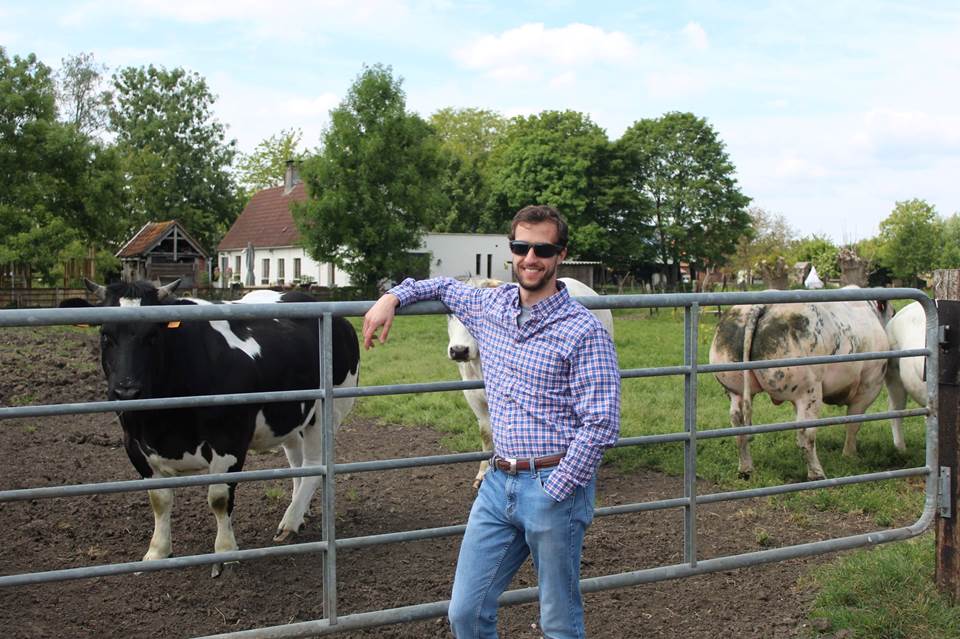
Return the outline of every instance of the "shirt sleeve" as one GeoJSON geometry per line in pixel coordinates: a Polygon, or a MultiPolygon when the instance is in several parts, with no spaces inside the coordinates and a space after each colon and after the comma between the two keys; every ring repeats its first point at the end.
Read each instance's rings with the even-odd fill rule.
{"type": "Polygon", "coordinates": [[[444,277],[416,280],[412,278],[407,278],[387,292],[397,296],[401,307],[420,301],[440,301],[469,328],[481,314],[483,293],[493,289],[480,289],[472,287],[452,278],[444,277]]]}
{"type": "Polygon", "coordinates": [[[586,485],[595,475],[604,451],[618,441],[620,430],[621,386],[617,356],[612,339],[605,329],[598,327],[589,333],[571,356],[570,377],[570,386],[574,401],[574,410],[581,424],[564,457],[557,468],[544,484],[544,491],[558,502],[569,496],[577,486],[586,485]]]}

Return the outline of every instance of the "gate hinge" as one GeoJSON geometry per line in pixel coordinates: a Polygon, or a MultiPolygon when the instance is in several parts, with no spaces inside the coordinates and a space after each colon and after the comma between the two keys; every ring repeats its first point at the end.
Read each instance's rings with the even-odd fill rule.
{"type": "Polygon", "coordinates": [[[939,517],[948,519],[952,518],[951,472],[950,467],[945,466],[941,466],[939,475],[938,494],[939,517]]]}

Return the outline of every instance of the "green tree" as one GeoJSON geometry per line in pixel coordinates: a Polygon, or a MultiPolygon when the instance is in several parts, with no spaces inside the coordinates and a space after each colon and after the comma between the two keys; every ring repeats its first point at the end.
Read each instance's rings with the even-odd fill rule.
{"type": "Polygon", "coordinates": [[[445,204],[439,183],[442,168],[438,139],[428,124],[416,114],[407,111],[401,79],[393,77],[391,67],[376,64],[363,70],[350,88],[344,101],[331,112],[331,123],[323,137],[322,152],[304,162],[302,172],[309,196],[308,201],[294,206],[293,210],[304,245],[316,260],[336,264],[350,273],[355,285],[371,287],[382,277],[395,277],[408,271],[409,251],[418,247],[424,231],[435,223],[445,204]]]}
{"type": "Polygon", "coordinates": [[[207,250],[211,250],[239,214],[240,202],[231,167],[236,151],[236,140],[226,141],[224,126],[212,116],[212,106],[215,100],[202,76],[179,68],[168,70],[151,66],[144,68],[126,67],[113,76],[115,100],[110,113],[111,123],[129,180],[128,185],[131,201],[127,232],[131,233],[149,220],[178,219],[207,250]]]}
{"type": "Polygon", "coordinates": [[[240,154],[237,163],[238,180],[244,192],[242,200],[245,201],[257,191],[279,185],[283,183],[288,160],[301,161],[304,155],[300,148],[303,136],[302,129],[295,128],[282,130],[259,143],[250,154],[240,154]]]}
{"type": "Polygon", "coordinates": [[[106,66],[96,63],[92,53],[82,53],[62,59],[57,76],[57,99],[60,115],[63,120],[74,125],[81,132],[87,134],[95,134],[104,130],[109,120],[109,107],[112,100],[111,92],[103,89],[106,66]]]}
{"type": "Polygon", "coordinates": [[[960,268],[960,213],[956,213],[945,219],[943,223],[942,250],[940,254],[940,259],[938,267],[944,269],[956,269],[960,268]]]}
{"type": "Polygon", "coordinates": [[[499,114],[493,111],[471,108],[464,109],[444,108],[433,114],[429,120],[438,137],[444,164],[441,187],[448,199],[448,206],[437,223],[435,229],[442,232],[477,232],[483,228],[482,218],[490,199],[489,178],[487,174],[489,159],[494,147],[507,125],[507,121],[499,114]]]}
{"type": "Polygon", "coordinates": [[[670,112],[659,118],[638,120],[626,131],[618,144],[627,164],[627,178],[639,200],[647,203],[654,227],[657,255],[672,282],[677,279],[680,261],[690,262],[692,269],[707,263],[722,265],[735,250],[739,238],[750,231],[750,217],[746,210],[750,200],[740,192],[735,177],[735,169],[714,129],[705,120],[690,113],[670,112]]]}
{"type": "Polygon", "coordinates": [[[585,114],[573,111],[545,111],[536,115],[513,118],[504,133],[500,136],[490,159],[491,201],[482,219],[481,228],[487,232],[505,232],[515,211],[529,204],[547,204],[555,207],[567,218],[571,231],[571,256],[587,259],[602,257],[611,245],[611,230],[607,218],[609,211],[604,209],[605,188],[609,183],[608,168],[612,162],[612,149],[605,132],[585,114]]]}
{"type": "Polygon", "coordinates": [[[788,266],[792,268],[793,264],[804,261],[809,262],[815,267],[820,278],[824,280],[828,278],[838,278],[840,273],[838,260],[840,248],[829,239],[823,236],[815,234],[793,242],[788,253],[788,266]]]}
{"type": "Polygon", "coordinates": [[[889,265],[894,276],[910,283],[915,283],[917,276],[922,273],[926,273],[939,266],[939,256],[943,246],[942,242],[944,226],[934,207],[920,198],[897,202],[891,214],[880,223],[880,254],[884,262],[889,265]]]}
{"type": "Polygon", "coordinates": [[[0,264],[17,263],[45,283],[52,284],[65,250],[76,243],[102,246],[114,237],[123,199],[123,185],[116,154],[80,131],[75,125],[57,122],[55,85],[50,69],[34,56],[8,58],[0,46],[0,184],[0,264]]]}
{"type": "Polygon", "coordinates": [[[745,232],[737,242],[736,254],[732,261],[735,268],[750,271],[754,271],[759,263],[764,260],[771,264],[779,257],[786,258],[791,245],[795,240],[795,232],[790,226],[783,215],[771,212],[759,207],[750,207],[747,212],[750,217],[750,232],[745,232]]]}

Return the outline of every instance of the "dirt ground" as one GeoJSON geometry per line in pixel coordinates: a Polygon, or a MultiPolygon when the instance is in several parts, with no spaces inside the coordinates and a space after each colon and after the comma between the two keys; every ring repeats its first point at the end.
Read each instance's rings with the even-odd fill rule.
{"type": "MultiPolygon", "coordinates": [[[[0,627],[5,637],[181,638],[322,618],[322,570],[319,556],[305,555],[246,562],[212,580],[206,567],[0,589],[0,627]]],[[[813,565],[831,558],[820,557],[585,595],[587,631],[593,638],[770,638],[811,636],[806,614],[813,594],[797,584],[799,577],[813,565]]],[[[2,503],[0,509],[0,575],[138,560],[146,550],[154,522],[144,493],[2,503]]],[[[121,447],[120,426],[111,414],[0,421],[0,490],[137,478],[121,447]]],[[[473,464],[338,476],[336,532],[340,538],[464,523],[472,498],[473,464]]],[[[339,552],[337,566],[339,615],[448,599],[459,540],[455,537],[339,552]]],[[[5,329],[0,332],[0,406],[96,400],[105,396],[93,332],[5,329]]],[[[703,558],[858,533],[875,527],[859,517],[819,513],[802,520],[757,499],[699,508],[698,532],[703,558]]],[[[588,532],[583,557],[583,576],[592,577],[681,562],[683,540],[681,511],[599,517],[588,532]]],[[[337,458],[346,462],[444,453],[438,432],[353,419],[337,435],[337,458]]],[[[287,504],[288,482],[241,483],[234,515],[236,536],[242,548],[267,546],[287,504]]],[[[211,552],[216,524],[207,508],[204,488],[179,490],[173,516],[174,551],[178,556],[211,552]]],[[[604,466],[598,487],[599,505],[624,504],[683,494],[679,480],[651,472],[625,474],[604,466]]],[[[450,637],[444,621],[431,620],[337,635],[347,637],[450,637]]],[[[537,638],[537,607],[532,604],[502,609],[500,619],[501,637],[537,638]]],[[[250,456],[247,470],[286,466],[280,452],[250,456]]],[[[319,541],[319,519],[312,519],[296,541],[319,541]]],[[[528,565],[515,579],[513,588],[535,585],[528,565]]],[[[710,493],[714,487],[704,483],[698,489],[710,493]]]]}

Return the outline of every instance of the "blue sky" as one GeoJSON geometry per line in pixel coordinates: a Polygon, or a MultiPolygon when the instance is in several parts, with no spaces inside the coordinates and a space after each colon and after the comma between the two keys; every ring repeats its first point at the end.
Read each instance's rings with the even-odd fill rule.
{"type": "Polygon", "coordinates": [[[0,42],[11,55],[33,53],[55,68],[64,56],[86,51],[111,68],[152,64],[190,69],[204,75],[218,99],[214,110],[244,152],[283,128],[302,128],[308,147],[317,145],[330,109],[337,105],[364,64],[385,63],[403,78],[409,107],[425,117],[445,106],[488,108],[509,116],[551,109],[586,111],[615,140],[635,121],[679,109],[706,118],[717,130],[737,168],[740,186],[756,205],[783,215],[798,234],[822,233],[841,243],[873,236],[898,199],[925,198],[945,217],[960,210],[960,3],[859,1],[704,2],[540,2],[327,0],[271,2],[248,0],[127,0],[123,2],[0,2],[0,42]]]}

